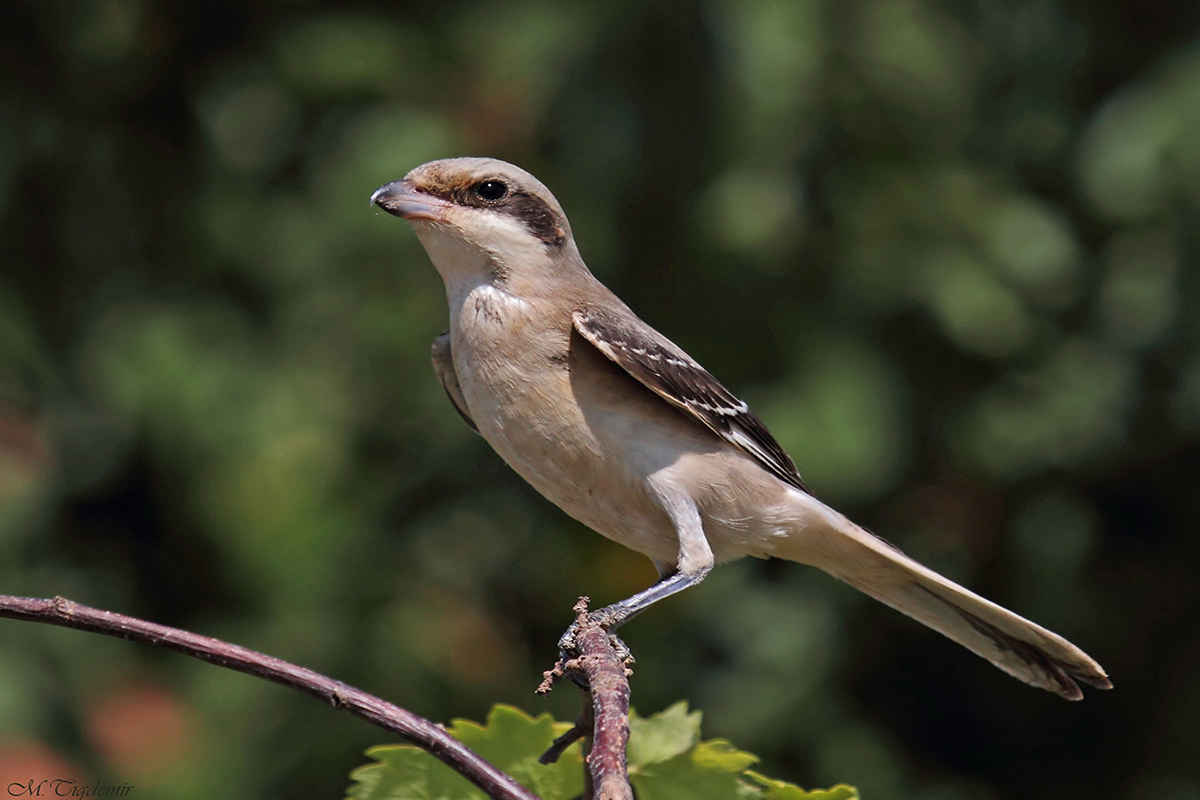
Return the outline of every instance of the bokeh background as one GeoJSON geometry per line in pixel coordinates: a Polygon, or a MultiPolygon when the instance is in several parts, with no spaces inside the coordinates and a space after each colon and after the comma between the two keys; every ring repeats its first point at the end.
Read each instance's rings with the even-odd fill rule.
{"type": "MultiPolygon", "coordinates": [[[[428,345],[447,319],[441,283],[406,225],[367,206],[371,191],[431,157],[490,154],[527,166],[558,194],[594,272],[749,401],[775,431],[817,494],[943,572],[1080,643],[1112,672],[1117,688],[1072,705],[1019,684],[957,646],[817,573],[788,563],[738,562],[629,625],[635,707],[648,714],[684,697],[705,712],[705,730],[764,756],[763,771],[811,786],[852,781],[871,799],[1200,799],[1200,270],[1200,5],[1188,0],[535,0],[464,2],[0,1],[0,582],[5,593],[68,597],[243,643],[344,679],[435,719],[481,718],[497,700],[572,719],[578,699],[564,688],[547,702],[531,695],[579,593],[610,602],[650,583],[651,565],[570,521],[520,482],[456,416],[428,366],[428,345]]],[[[0,622],[0,783],[44,775],[133,784],[136,798],[338,798],[363,749],[388,737],[305,696],[147,647],[42,626],[0,622]]]]}

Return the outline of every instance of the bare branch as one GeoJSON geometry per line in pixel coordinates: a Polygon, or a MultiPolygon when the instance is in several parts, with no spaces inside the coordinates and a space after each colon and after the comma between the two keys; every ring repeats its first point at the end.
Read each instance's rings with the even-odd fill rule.
{"type": "Polygon", "coordinates": [[[287,686],[312,695],[395,734],[404,740],[428,752],[467,779],[495,800],[537,800],[536,796],[462,744],[434,723],[397,706],[339,681],[279,659],[219,640],[107,611],[90,608],[60,597],[50,599],[28,598],[0,595],[0,617],[57,625],[150,644],[287,686]]]}
{"type": "Polygon", "coordinates": [[[587,611],[588,598],[582,597],[574,608],[577,616],[577,628],[574,640],[579,656],[560,662],[547,674],[537,693],[545,695],[561,677],[570,677],[589,691],[579,720],[574,728],[558,740],[542,757],[543,761],[554,759],[567,746],[558,744],[567,737],[579,738],[586,733],[586,726],[591,722],[591,745],[587,758],[589,782],[585,796],[599,800],[634,800],[628,778],[626,752],[629,734],[629,671],[624,660],[619,656],[609,634],[597,621],[590,618],[587,611]]]}
{"type": "Polygon", "coordinates": [[[555,739],[550,746],[539,758],[539,763],[546,765],[555,763],[565,750],[577,741],[591,735],[594,726],[593,711],[590,695],[585,694],[583,707],[577,720],[573,727],[555,739]]]}

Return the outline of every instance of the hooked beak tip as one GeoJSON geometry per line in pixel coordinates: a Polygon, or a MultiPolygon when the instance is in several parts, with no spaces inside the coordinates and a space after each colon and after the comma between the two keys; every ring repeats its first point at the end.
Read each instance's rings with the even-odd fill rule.
{"type": "Polygon", "coordinates": [[[409,220],[427,220],[438,221],[442,219],[442,212],[451,205],[447,201],[421,191],[407,180],[400,180],[381,186],[371,195],[370,203],[377,206],[390,214],[409,220]]]}

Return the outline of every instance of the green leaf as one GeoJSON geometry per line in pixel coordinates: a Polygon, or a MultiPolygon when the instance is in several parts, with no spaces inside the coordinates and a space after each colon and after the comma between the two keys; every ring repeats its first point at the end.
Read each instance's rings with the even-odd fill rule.
{"type": "Polygon", "coordinates": [[[557,736],[572,727],[569,723],[556,723],[547,712],[535,718],[514,707],[498,704],[490,710],[485,727],[464,719],[456,719],[448,730],[456,738],[545,800],[570,799],[583,792],[582,754],[579,743],[573,744],[553,765],[542,765],[537,761],[557,736]]]}
{"type": "MultiPolygon", "coordinates": [[[[485,725],[461,719],[455,720],[448,729],[449,733],[544,800],[570,800],[583,792],[582,756],[578,742],[567,749],[554,765],[540,765],[537,760],[559,734],[570,728],[570,724],[556,722],[546,713],[534,718],[513,707],[498,704],[491,710],[485,725]]],[[[366,752],[381,763],[357,768],[350,776],[357,783],[350,788],[349,797],[353,800],[486,800],[485,795],[456,773],[420,749],[410,745],[393,745],[372,748],[366,752]]]]}
{"type": "Polygon", "coordinates": [[[840,784],[827,790],[818,790],[806,791],[795,784],[773,779],[751,770],[747,770],[744,774],[746,778],[765,790],[760,796],[764,800],[861,800],[856,788],[844,784],[840,784]]]}
{"type": "MultiPolygon", "coordinates": [[[[856,789],[842,784],[827,790],[806,791],[791,783],[772,779],[748,769],[760,759],[720,739],[700,741],[701,713],[681,702],[647,718],[630,714],[629,775],[639,800],[860,800],[856,789]]],[[[536,761],[558,735],[572,727],[567,723],[557,723],[546,713],[533,718],[519,709],[499,704],[491,710],[484,725],[461,719],[453,721],[448,732],[544,800],[572,800],[583,791],[583,761],[578,742],[570,747],[554,765],[544,766],[536,761]]],[[[379,762],[353,771],[349,800],[484,800],[484,794],[431,756],[411,745],[373,747],[367,754],[379,762]]]]}
{"type": "Polygon", "coordinates": [[[752,754],[740,751],[724,740],[712,740],[700,744],[670,759],[630,770],[630,779],[641,800],[726,800],[732,798],[757,798],[763,796],[741,778],[744,771],[760,759],[752,754]]]}
{"type": "Polygon", "coordinates": [[[699,742],[702,711],[688,712],[686,701],[679,701],[663,711],[648,718],[642,718],[633,710],[630,715],[630,737],[628,747],[628,760],[631,767],[642,766],[669,759],[688,751],[699,742]]]}
{"type": "Polygon", "coordinates": [[[380,762],[360,767],[353,771],[350,776],[354,782],[347,796],[352,800],[486,800],[486,796],[461,776],[422,750],[410,745],[385,745],[369,749],[366,754],[380,762]]]}

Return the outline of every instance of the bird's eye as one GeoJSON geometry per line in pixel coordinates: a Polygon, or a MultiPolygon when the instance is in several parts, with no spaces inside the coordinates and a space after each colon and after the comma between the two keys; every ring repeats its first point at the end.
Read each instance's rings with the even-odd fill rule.
{"type": "Polygon", "coordinates": [[[474,186],[474,192],[480,198],[486,201],[493,202],[503,199],[509,193],[509,187],[502,181],[493,179],[480,182],[474,186]]]}

